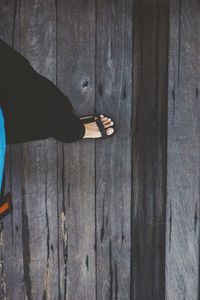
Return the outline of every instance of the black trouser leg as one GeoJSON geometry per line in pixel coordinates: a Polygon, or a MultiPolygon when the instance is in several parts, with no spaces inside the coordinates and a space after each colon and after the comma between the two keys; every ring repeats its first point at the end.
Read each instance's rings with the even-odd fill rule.
{"type": "Polygon", "coordinates": [[[3,110],[5,120],[6,136],[7,144],[31,141],[53,137],[63,142],[73,142],[82,138],[85,132],[85,128],[78,117],[74,113],[72,105],[67,96],[63,94],[61,90],[57,88],[55,84],[45,77],[40,74],[34,69],[26,58],[2,40],[0,38],[0,104],[3,110]]]}

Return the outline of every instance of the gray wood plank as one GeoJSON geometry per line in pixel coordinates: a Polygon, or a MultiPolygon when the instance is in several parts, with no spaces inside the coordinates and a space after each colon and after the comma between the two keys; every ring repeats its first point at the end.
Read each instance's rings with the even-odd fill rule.
{"type": "Polygon", "coordinates": [[[199,53],[200,45],[199,33],[200,25],[200,9],[198,1],[175,0],[177,1],[170,1],[170,40],[169,63],[169,89],[168,120],[168,135],[167,196],[166,264],[166,299],[198,299],[199,241],[199,184],[200,172],[199,168],[200,154],[199,149],[200,145],[199,134],[200,130],[199,90],[200,74],[199,69],[200,51],[199,53]]]}
{"type": "MultiPolygon", "coordinates": [[[[95,248],[95,144],[94,140],[84,140],[73,143],[65,143],[58,153],[59,158],[63,158],[64,165],[58,169],[58,175],[63,181],[63,186],[59,185],[58,189],[60,210],[63,212],[63,220],[61,223],[65,228],[61,233],[63,240],[63,249],[60,248],[60,256],[63,257],[63,251],[65,255],[64,265],[60,259],[60,275],[62,279],[60,287],[62,299],[71,299],[75,300],[84,299],[92,300],[96,299],[96,273],[95,248]]],[[[57,1],[58,8],[57,19],[57,47],[58,51],[57,56],[58,67],[57,78],[58,85],[61,89],[69,98],[77,115],[90,115],[94,112],[95,102],[95,14],[94,1],[77,1],[79,0],[67,1],[57,1]]]]}
{"type": "MultiPolygon", "coordinates": [[[[23,226],[22,230],[23,234],[23,251],[25,268],[24,269],[25,292],[28,299],[58,299],[59,289],[58,258],[58,243],[57,204],[57,141],[51,139],[47,139],[22,144],[23,172],[22,180],[23,196],[22,200],[23,226]]],[[[55,82],[56,78],[56,9],[53,0],[51,1],[21,1],[20,19],[21,23],[21,53],[28,58],[34,68],[40,73],[55,82]]]]}
{"type": "Polygon", "coordinates": [[[166,167],[167,104],[167,69],[168,47],[168,1],[155,1],[139,0],[135,2],[134,18],[135,22],[134,33],[134,87],[133,130],[134,134],[133,143],[133,200],[132,215],[133,219],[132,242],[133,247],[132,258],[132,287],[131,291],[132,299],[148,299],[157,300],[164,299],[165,295],[165,262],[165,203],[166,197],[165,193],[166,167]]]}
{"type": "Polygon", "coordinates": [[[130,299],[130,282],[131,226],[131,193],[132,131],[131,127],[132,113],[132,36],[133,23],[132,2],[128,0],[122,1],[103,1],[99,0],[97,3],[96,38],[97,42],[96,49],[96,112],[112,118],[115,123],[116,135],[112,136],[105,140],[96,140],[96,219],[97,241],[97,299],[130,299]]]}

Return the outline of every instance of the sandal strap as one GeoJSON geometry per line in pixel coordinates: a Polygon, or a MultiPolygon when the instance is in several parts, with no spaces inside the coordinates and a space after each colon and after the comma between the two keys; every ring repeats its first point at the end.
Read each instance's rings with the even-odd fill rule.
{"type": "Polygon", "coordinates": [[[98,127],[101,133],[102,137],[107,137],[106,129],[105,128],[100,118],[99,118],[95,120],[98,127]]]}
{"type": "Polygon", "coordinates": [[[88,123],[96,121],[95,118],[95,116],[90,116],[92,117],[83,118],[85,119],[80,119],[80,120],[84,125],[84,123],[88,123]]]}

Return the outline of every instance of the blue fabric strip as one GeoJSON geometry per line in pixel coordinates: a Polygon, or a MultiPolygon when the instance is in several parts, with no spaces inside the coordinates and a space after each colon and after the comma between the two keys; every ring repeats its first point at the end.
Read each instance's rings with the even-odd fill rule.
{"type": "Polygon", "coordinates": [[[0,190],[2,186],[2,183],[4,167],[5,158],[6,148],[6,143],[5,130],[5,126],[3,112],[1,106],[0,109],[0,190]]]}

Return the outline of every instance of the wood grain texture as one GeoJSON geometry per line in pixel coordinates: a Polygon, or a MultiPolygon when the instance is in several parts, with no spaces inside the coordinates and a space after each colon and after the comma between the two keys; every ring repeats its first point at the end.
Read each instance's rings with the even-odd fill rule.
{"type": "Polygon", "coordinates": [[[199,93],[200,71],[199,63],[200,59],[200,42],[199,38],[200,18],[200,7],[198,1],[189,1],[182,0],[178,1],[171,1],[170,18],[170,40],[169,63],[169,88],[168,121],[168,144],[167,187],[166,254],[166,299],[198,299],[199,241],[199,184],[200,172],[199,167],[200,155],[199,151],[200,143],[199,137],[200,125],[199,116],[200,112],[199,107],[199,93]]]}
{"type": "Polygon", "coordinates": [[[167,65],[168,43],[168,2],[160,1],[156,1],[136,0],[134,7],[134,19],[135,23],[134,32],[134,102],[133,112],[134,116],[133,129],[134,134],[133,143],[133,197],[132,216],[133,220],[132,225],[132,243],[133,247],[132,256],[132,286],[131,291],[132,299],[149,300],[157,300],[164,299],[165,293],[165,281],[164,277],[165,271],[165,203],[166,197],[165,193],[166,167],[166,134],[167,124],[166,120],[167,112],[167,65]]]}
{"type": "Polygon", "coordinates": [[[96,112],[112,118],[115,123],[116,134],[112,137],[106,140],[96,140],[96,214],[97,236],[97,299],[130,299],[130,263],[131,245],[130,226],[131,220],[130,216],[131,208],[131,162],[132,132],[131,127],[132,113],[132,28],[133,24],[132,1],[127,0],[123,1],[107,1],[99,0],[97,3],[97,23],[96,34],[97,40],[96,49],[96,112]]]}
{"type": "MultiPolygon", "coordinates": [[[[63,148],[59,150],[59,154],[63,159],[63,164],[58,170],[64,184],[58,189],[60,206],[63,207],[65,222],[65,235],[67,239],[63,247],[65,254],[64,266],[60,264],[60,271],[63,278],[61,289],[61,299],[96,299],[96,272],[95,249],[95,144],[94,140],[83,140],[79,142],[68,144],[63,144],[63,148]],[[63,204],[60,200],[63,192],[64,197],[63,204]]],[[[63,1],[57,1],[57,81],[58,85],[70,99],[77,115],[90,115],[94,112],[95,102],[95,91],[94,87],[95,79],[95,7],[93,1],[63,1]]]]}
{"type": "MultiPolygon", "coordinates": [[[[22,199],[22,211],[23,229],[22,227],[23,241],[24,277],[26,298],[31,299],[56,299],[59,289],[58,264],[58,245],[57,196],[57,141],[48,139],[50,140],[45,140],[22,144],[22,164],[23,168],[22,181],[23,196],[22,199]]],[[[39,72],[55,82],[56,66],[56,10],[54,1],[34,1],[20,1],[20,37],[21,53],[28,58],[33,67],[39,72]]]]}
{"type": "Polygon", "coordinates": [[[69,144],[63,144],[53,139],[43,140],[17,145],[8,146],[6,161],[6,190],[12,190],[14,203],[13,215],[6,217],[0,224],[0,299],[46,299],[93,300],[97,299],[172,300],[186,299],[191,300],[199,298],[199,163],[200,157],[199,146],[199,107],[200,57],[199,50],[200,6],[198,1],[176,0],[165,1],[159,0],[89,1],[39,0],[0,1],[0,36],[29,59],[35,69],[53,81],[70,99],[77,115],[83,116],[100,113],[113,118],[117,134],[108,140],[84,140],[69,144]]]}

